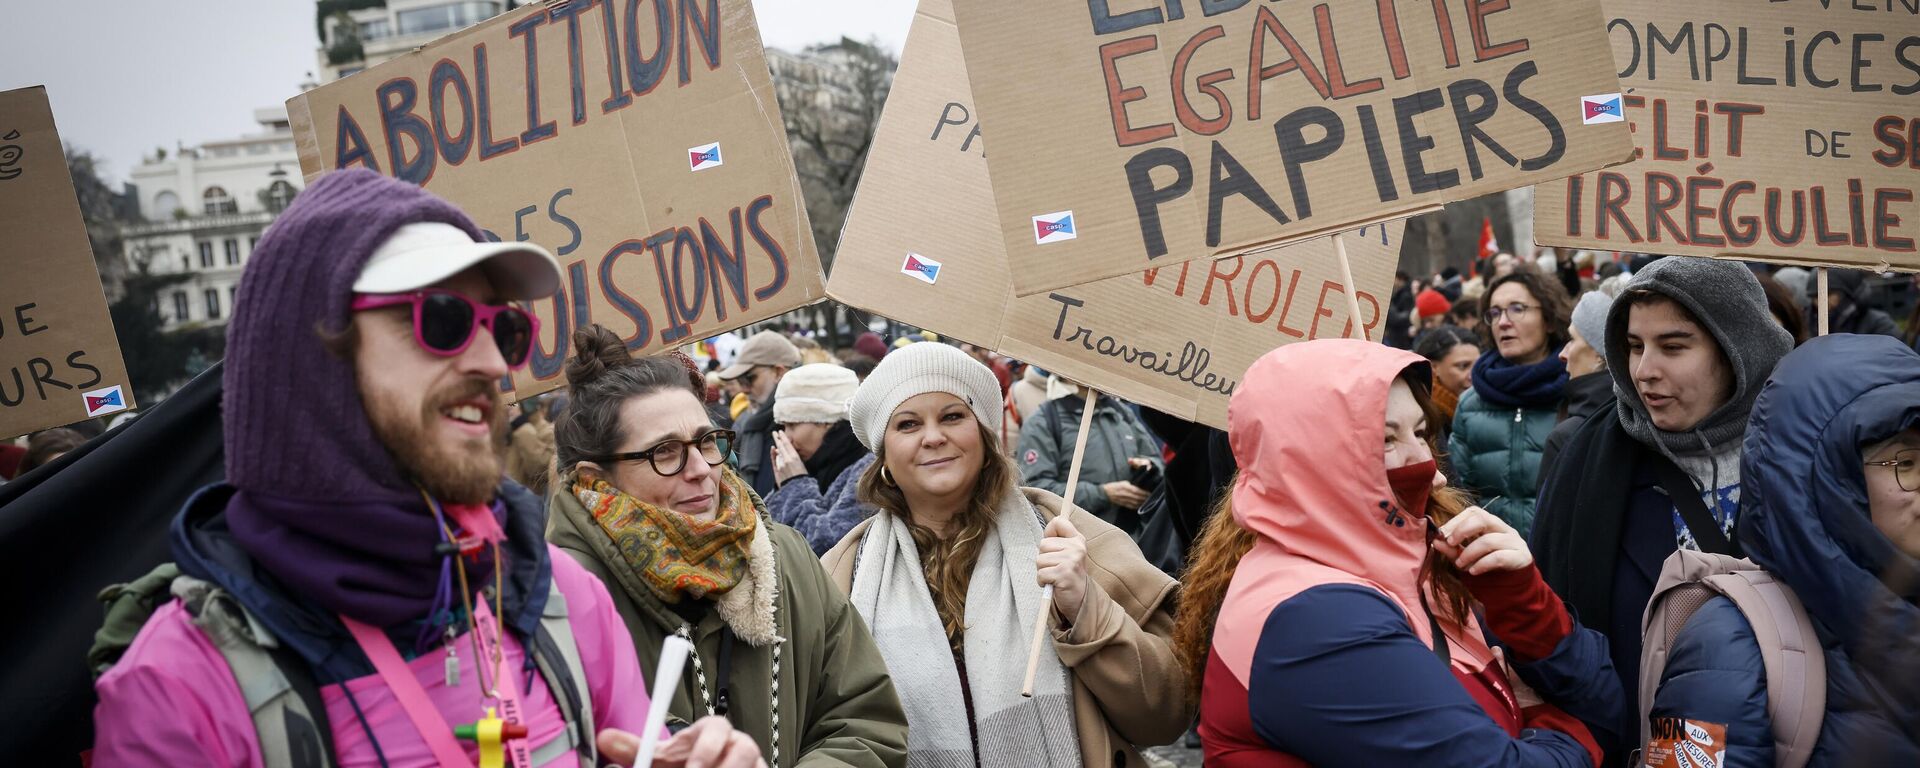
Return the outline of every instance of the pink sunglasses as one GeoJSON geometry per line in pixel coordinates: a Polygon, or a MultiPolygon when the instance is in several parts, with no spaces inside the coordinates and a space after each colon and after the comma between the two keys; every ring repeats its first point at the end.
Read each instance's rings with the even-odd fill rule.
{"type": "Polygon", "coordinates": [[[488,329],[503,358],[512,369],[522,368],[529,360],[533,340],[538,332],[538,319],[512,305],[481,304],[461,293],[444,289],[425,289],[401,294],[359,294],[350,305],[355,312],[410,304],[416,342],[427,351],[440,356],[457,356],[468,348],[480,326],[488,329]]]}

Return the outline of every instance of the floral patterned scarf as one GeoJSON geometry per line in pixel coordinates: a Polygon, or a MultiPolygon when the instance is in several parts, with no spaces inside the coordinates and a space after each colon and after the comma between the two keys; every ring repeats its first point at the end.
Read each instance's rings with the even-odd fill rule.
{"type": "Polygon", "coordinates": [[[571,490],[613,541],[630,567],[663,603],[678,604],[683,595],[697,599],[722,596],[744,580],[749,572],[749,546],[758,523],[749,487],[731,470],[720,473],[718,485],[718,512],[712,521],[703,521],[640,501],[603,480],[577,476],[571,490]]]}

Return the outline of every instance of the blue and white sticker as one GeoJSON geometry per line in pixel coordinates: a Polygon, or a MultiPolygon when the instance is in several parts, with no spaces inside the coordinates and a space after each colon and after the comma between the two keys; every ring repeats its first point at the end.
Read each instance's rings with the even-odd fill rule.
{"type": "Polygon", "coordinates": [[[901,269],[902,273],[920,280],[930,285],[935,285],[942,267],[942,263],[913,252],[908,252],[901,269]]]}
{"type": "Polygon", "coordinates": [[[688,150],[690,158],[690,171],[699,171],[721,166],[723,163],[720,144],[716,142],[699,146],[693,147],[688,150]]]}
{"type": "Polygon", "coordinates": [[[94,417],[126,410],[127,407],[121,384],[83,393],[83,398],[88,418],[94,417]]]}
{"type": "Polygon", "coordinates": [[[1036,243],[1041,245],[1072,240],[1077,237],[1075,226],[1073,211],[1069,210],[1035,216],[1031,217],[1035,228],[1036,243]]]}

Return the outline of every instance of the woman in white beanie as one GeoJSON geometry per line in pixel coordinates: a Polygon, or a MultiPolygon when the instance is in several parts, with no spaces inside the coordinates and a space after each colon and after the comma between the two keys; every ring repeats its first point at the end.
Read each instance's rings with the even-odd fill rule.
{"type": "Polygon", "coordinates": [[[1144,766],[1138,747],[1169,743],[1183,734],[1192,712],[1180,695],[1185,677],[1171,647],[1174,580],[1149,565],[1126,533],[1043,490],[1016,487],[1017,472],[996,443],[1004,406],[997,380],[984,365],[945,343],[919,343],[894,351],[864,381],[850,405],[851,427],[877,458],[860,476],[859,497],[878,510],[824,556],[825,567],[871,628],[908,714],[910,766],[950,765],[1083,767],[1144,766]],[[1021,695],[1033,627],[1043,609],[1050,633],[1029,698],[1021,695]],[[1045,608],[1041,587],[1053,586],[1052,608],[1045,608]]]}
{"type": "Polygon", "coordinates": [[[847,419],[848,405],[860,383],[854,372],[837,364],[807,364],[789,371],[777,385],[774,402],[773,465],[776,488],[765,500],[774,519],[799,531],[817,556],[826,552],[867,515],[853,492],[859,475],[875,458],[856,438],[847,419]]]}

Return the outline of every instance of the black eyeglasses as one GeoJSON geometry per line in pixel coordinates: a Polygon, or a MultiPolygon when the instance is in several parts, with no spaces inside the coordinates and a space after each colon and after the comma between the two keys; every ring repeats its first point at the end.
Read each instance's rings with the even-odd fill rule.
{"type": "Polygon", "coordinates": [[[666,477],[675,476],[684,470],[689,447],[697,447],[702,459],[709,466],[716,466],[726,461],[736,434],[733,430],[714,429],[691,440],[669,439],[643,450],[588,458],[597,463],[646,460],[655,472],[666,477]]]}
{"type": "Polygon", "coordinates": [[[1896,452],[1891,460],[1870,462],[1863,462],[1864,466],[1876,467],[1892,467],[1895,472],[1896,481],[1902,489],[1908,492],[1920,491],[1920,469],[1915,469],[1920,463],[1920,449],[1906,449],[1896,452]]]}

